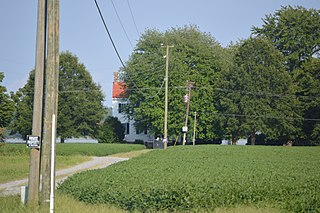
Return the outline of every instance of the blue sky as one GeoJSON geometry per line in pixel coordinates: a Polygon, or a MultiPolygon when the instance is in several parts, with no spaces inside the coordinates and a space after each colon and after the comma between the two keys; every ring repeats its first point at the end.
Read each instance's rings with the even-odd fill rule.
{"type": "MultiPolygon", "coordinates": [[[[273,13],[283,5],[299,5],[309,8],[320,9],[320,1],[315,0],[207,0],[114,0],[112,5],[112,0],[98,0],[101,9],[114,41],[123,60],[127,60],[141,34],[148,28],[164,31],[172,27],[179,27],[192,24],[197,25],[201,31],[211,33],[221,45],[225,46],[231,42],[250,37],[251,26],[261,26],[263,17],[267,14],[273,13]],[[129,38],[125,35],[114,8],[113,3],[119,16],[129,38]],[[136,24],[135,27],[128,4],[128,1],[136,24]]],[[[111,106],[111,91],[114,71],[118,70],[121,65],[113,49],[105,31],[93,0],[60,0],[60,51],[70,51],[77,56],[91,74],[95,82],[100,84],[106,97],[105,105],[111,106]]],[[[6,86],[8,91],[15,91],[26,83],[30,71],[34,68],[37,12],[37,0],[24,1],[18,0],[2,0],[0,5],[0,72],[4,72],[5,78],[2,85],[6,86]]]]}

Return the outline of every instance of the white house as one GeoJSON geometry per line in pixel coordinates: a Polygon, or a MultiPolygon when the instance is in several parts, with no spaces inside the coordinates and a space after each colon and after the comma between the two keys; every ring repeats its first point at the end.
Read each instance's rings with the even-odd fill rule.
{"type": "Polygon", "coordinates": [[[134,124],[134,120],[132,120],[128,119],[126,115],[123,112],[123,107],[128,104],[128,99],[125,95],[125,83],[123,82],[119,82],[118,76],[118,72],[114,72],[114,78],[112,96],[112,115],[113,117],[117,117],[122,124],[125,128],[125,136],[124,140],[128,142],[134,142],[137,140],[141,140],[145,142],[153,139],[153,137],[148,134],[147,131],[142,132],[138,132],[135,128],[134,124]]]}

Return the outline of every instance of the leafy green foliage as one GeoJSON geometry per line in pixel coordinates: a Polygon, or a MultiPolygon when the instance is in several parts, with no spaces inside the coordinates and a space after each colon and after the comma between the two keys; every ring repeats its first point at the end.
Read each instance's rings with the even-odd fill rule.
{"type": "Polygon", "coordinates": [[[294,79],[297,84],[298,88],[297,95],[299,98],[301,103],[301,107],[303,110],[303,116],[307,119],[303,123],[303,131],[304,135],[302,140],[308,141],[303,143],[308,145],[308,142],[312,144],[320,144],[320,126],[319,121],[311,119],[320,119],[320,96],[319,98],[320,90],[320,59],[312,58],[303,63],[300,69],[295,69],[292,75],[294,79]]]}
{"type": "Polygon", "coordinates": [[[256,132],[260,132],[270,138],[279,138],[283,137],[289,139],[294,138],[299,122],[294,119],[299,117],[297,106],[297,100],[294,94],[294,87],[290,75],[285,69],[283,64],[284,60],[282,54],[277,50],[273,46],[269,41],[260,37],[247,39],[240,45],[235,53],[233,66],[231,66],[224,72],[222,72],[222,79],[219,83],[219,88],[216,93],[217,107],[222,116],[221,121],[226,130],[226,134],[230,134],[234,137],[246,137],[251,136],[253,145],[256,132]]]}
{"type": "MultiPolygon", "coordinates": [[[[169,51],[169,77],[168,81],[169,87],[168,97],[169,101],[168,124],[168,135],[172,137],[180,134],[185,118],[186,105],[183,101],[188,80],[194,82],[191,98],[190,112],[197,111],[201,122],[198,126],[199,132],[198,137],[209,140],[216,137],[213,126],[214,98],[213,91],[223,65],[222,60],[222,55],[223,49],[210,34],[200,32],[196,26],[187,26],[182,28],[173,28],[163,33],[156,30],[147,30],[139,41],[135,50],[127,64],[126,69],[123,69],[124,79],[128,87],[128,95],[130,102],[127,113],[136,120],[137,128],[144,129],[148,129],[152,133],[158,135],[163,133],[164,115],[164,100],[165,92],[164,88],[165,68],[166,62],[163,56],[166,55],[166,48],[161,48],[160,44],[169,45],[174,45],[169,51]]],[[[191,116],[189,118],[189,124],[193,122],[191,116]]]]}
{"type": "Polygon", "coordinates": [[[19,89],[15,94],[13,92],[11,95],[13,100],[15,104],[15,109],[12,123],[10,125],[10,129],[13,133],[17,133],[17,132],[21,134],[23,138],[26,138],[26,134],[27,135],[31,134],[32,130],[32,119],[33,101],[34,79],[35,75],[34,70],[30,72],[28,80],[25,86],[19,89]]]}
{"type": "MultiPolygon", "coordinates": [[[[0,72],[0,128],[2,128],[7,127],[11,120],[13,113],[14,106],[12,100],[11,100],[9,95],[6,92],[6,88],[1,85],[2,80],[3,82],[4,76],[3,72],[0,72]]],[[[1,134],[0,132],[0,136],[1,138],[1,134]]]]}
{"type": "Polygon", "coordinates": [[[115,204],[129,211],[154,212],[162,210],[169,211],[210,211],[219,207],[228,207],[238,205],[253,205],[262,206],[267,204],[287,211],[308,212],[312,211],[316,212],[320,211],[319,183],[320,173],[317,168],[320,162],[318,147],[258,147],[220,146],[206,145],[208,146],[184,147],[169,148],[165,151],[153,151],[141,156],[105,169],[90,171],[75,175],[65,181],[58,189],[73,196],[78,199],[90,203],[108,203],[115,204]]]}
{"type": "Polygon", "coordinates": [[[300,67],[301,63],[307,59],[315,56],[319,58],[320,54],[320,16],[320,10],[312,9],[308,10],[300,6],[294,7],[286,6],[272,14],[268,15],[263,19],[264,25],[260,28],[256,27],[252,28],[253,34],[259,35],[263,35],[270,39],[274,43],[275,47],[285,55],[290,71],[300,67]]]}
{"type": "Polygon", "coordinates": [[[98,139],[99,143],[114,143],[123,141],[123,140],[125,136],[125,129],[124,127],[118,119],[118,118],[110,116],[108,116],[103,123],[100,128],[99,135],[98,139]]]}
{"type": "Polygon", "coordinates": [[[97,137],[98,131],[98,125],[104,116],[106,112],[103,106],[104,95],[103,94],[100,86],[93,82],[93,80],[90,74],[82,63],[80,63],[77,57],[69,52],[65,52],[60,55],[59,89],[58,116],[58,126],[57,131],[62,140],[66,138],[85,136],[97,137]]]}
{"type": "MultiPolygon", "coordinates": [[[[12,100],[8,94],[6,92],[6,88],[4,87],[0,84],[0,143],[3,142],[4,137],[4,133],[6,128],[10,123],[13,116],[14,108],[14,104],[12,100]]],[[[3,81],[4,77],[4,73],[2,72],[0,72],[0,83],[3,81]]]]}
{"type": "MultiPolygon", "coordinates": [[[[104,115],[105,111],[103,104],[104,97],[100,86],[93,82],[93,80],[90,74],[86,69],[84,65],[79,62],[77,57],[69,52],[60,53],[59,89],[58,112],[58,120],[57,133],[63,142],[65,138],[88,136],[95,137],[98,133],[98,126],[104,115]]],[[[24,136],[31,134],[32,124],[33,97],[34,83],[34,71],[31,71],[26,85],[18,90],[16,94],[13,94],[13,99],[16,106],[14,120],[10,129],[14,132],[18,132],[24,136]]]]}

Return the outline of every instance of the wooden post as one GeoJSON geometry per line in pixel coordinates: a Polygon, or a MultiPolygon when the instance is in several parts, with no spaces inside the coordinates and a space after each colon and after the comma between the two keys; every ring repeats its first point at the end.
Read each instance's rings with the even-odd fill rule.
{"type": "Polygon", "coordinates": [[[51,162],[51,141],[55,139],[52,133],[52,117],[55,113],[57,109],[57,98],[58,94],[57,88],[58,78],[57,69],[59,69],[56,62],[60,60],[56,56],[56,52],[59,48],[57,47],[58,43],[59,36],[58,27],[58,4],[57,0],[48,0],[48,7],[47,11],[48,17],[48,39],[47,52],[46,75],[45,105],[44,120],[44,127],[43,132],[41,164],[42,182],[41,203],[48,203],[50,198],[50,187],[51,179],[50,181],[51,172],[50,168],[51,162]]]}
{"type": "MultiPolygon", "coordinates": [[[[33,116],[32,131],[32,135],[39,136],[41,141],[42,125],[43,99],[44,68],[45,48],[45,31],[46,15],[45,13],[46,9],[46,5],[45,0],[38,0],[38,10],[37,25],[36,48],[35,76],[34,89],[33,116]]],[[[35,204],[39,202],[39,195],[40,173],[40,149],[32,148],[30,152],[30,166],[28,184],[28,198],[27,202],[30,204],[35,204]]]]}
{"type": "MultiPolygon", "coordinates": [[[[187,129],[188,122],[188,118],[190,105],[191,95],[191,91],[193,84],[193,82],[189,81],[187,81],[187,86],[188,92],[187,101],[186,114],[185,123],[184,125],[187,129]]],[[[187,144],[186,143],[186,133],[188,132],[183,132],[183,145],[187,144]]]]}
{"type": "Polygon", "coordinates": [[[164,136],[163,141],[164,145],[164,149],[168,148],[167,147],[168,138],[167,134],[167,130],[168,108],[168,75],[169,57],[169,48],[173,47],[175,46],[168,46],[167,44],[166,49],[166,64],[165,81],[165,104],[164,121],[164,136]]]}
{"type": "Polygon", "coordinates": [[[194,112],[194,124],[193,137],[193,145],[195,145],[195,141],[196,131],[196,125],[197,121],[196,123],[197,117],[196,112],[194,112]]]}

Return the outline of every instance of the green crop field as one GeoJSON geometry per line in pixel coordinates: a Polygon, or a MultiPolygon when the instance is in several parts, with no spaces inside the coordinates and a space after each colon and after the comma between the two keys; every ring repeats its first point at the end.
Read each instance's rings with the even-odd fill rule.
{"type": "Polygon", "coordinates": [[[320,172],[319,168],[320,162],[320,147],[274,147],[252,146],[230,146],[202,145],[204,146],[171,147],[166,150],[157,150],[121,163],[99,170],[89,171],[75,175],[65,181],[59,188],[59,192],[69,194],[78,200],[93,204],[112,204],[129,211],[153,212],[158,211],[190,211],[211,212],[219,208],[232,208],[238,206],[253,206],[259,209],[269,208],[287,212],[320,212],[320,172]]]}

